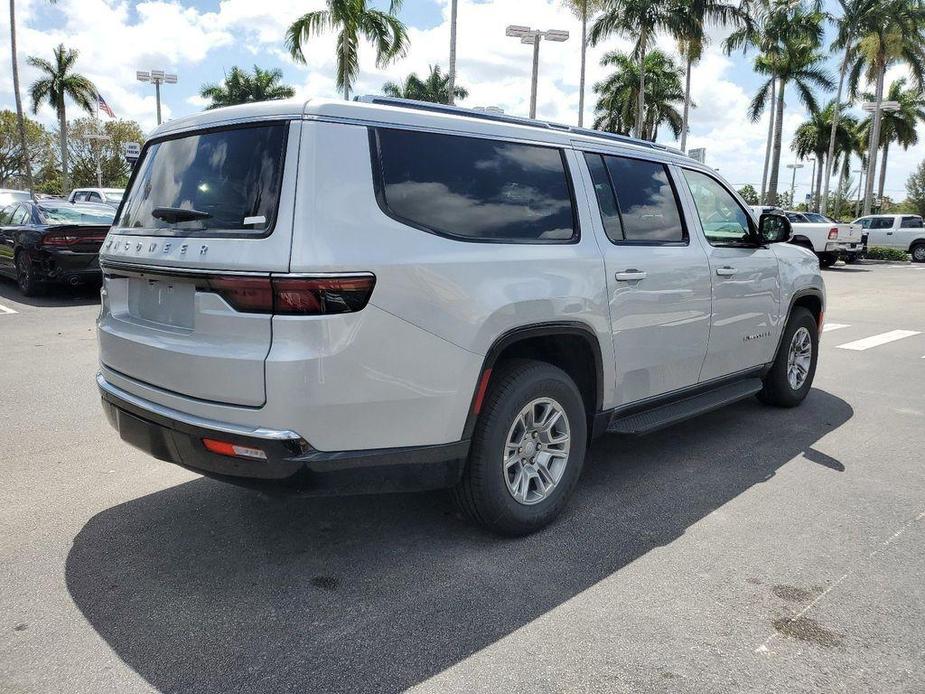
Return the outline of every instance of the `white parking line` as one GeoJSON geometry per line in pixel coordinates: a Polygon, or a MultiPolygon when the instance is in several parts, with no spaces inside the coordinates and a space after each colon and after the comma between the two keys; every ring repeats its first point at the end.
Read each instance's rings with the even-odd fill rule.
{"type": "Polygon", "coordinates": [[[0,314],[15,314],[18,312],[10,308],[0,305],[0,314]]]}
{"type": "Polygon", "coordinates": [[[829,323],[825,323],[823,329],[823,333],[832,331],[837,330],[843,328],[850,327],[850,324],[829,323]]]}
{"type": "Polygon", "coordinates": [[[905,338],[920,334],[920,331],[900,330],[895,330],[836,346],[841,349],[857,351],[862,351],[885,344],[905,338]]]}

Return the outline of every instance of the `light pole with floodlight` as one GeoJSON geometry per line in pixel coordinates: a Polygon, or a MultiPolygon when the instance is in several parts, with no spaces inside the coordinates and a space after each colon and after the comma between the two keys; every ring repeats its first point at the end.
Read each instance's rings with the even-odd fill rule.
{"type": "Polygon", "coordinates": [[[794,206],[795,180],[796,169],[804,168],[803,164],[796,162],[792,164],[787,164],[786,167],[792,169],[791,193],[790,204],[791,208],[795,207],[794,206]]]}
{"type": "Polygon", "coordinates": [[[520,38],[522,43],[533,46],[533,56],[530,110],[530,118],[536,118],[537,85],[538,77],[539,46],[542,39],[557,42],[563,42],[569,39],[569,32],[561,30],[535,30],[528,27],[516,25],[509,25],[506,29],[506,36],[520,38]]]}
{"type": "MultiPolygon", "coordinates": [[[[863,215],[871,214],[874,173],[876,173],[877,156],[880,142],[880,125],[881,121],[877,102],[862,102],[862,110],[873,114],[871,133],[868,152],[867,174],[864,197],[863,215]]],[[[879,107],[879,111],[893,112],[899,110],[900,106],[899,101],[881,101],[879,107]]]]}
{"type": "Polygon", "coordinates": [[[155,85],[157,112],[157,124],[160,125],[162,120],[161,115],[161,111],[160,88],[161,84],[173,84],[177,82],[177,75],[172,73],[167,73],[162,70],[152,70],[148,71],[136,71],[136,80],[143,82],[149,82],[155,85]]]}

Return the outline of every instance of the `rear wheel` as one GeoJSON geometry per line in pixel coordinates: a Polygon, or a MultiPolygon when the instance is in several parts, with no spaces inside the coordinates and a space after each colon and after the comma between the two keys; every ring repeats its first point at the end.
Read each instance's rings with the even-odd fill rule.
{"type": "Polygon", "coordinates": [[[837,255],[832,253],[823,253],[819,255],[820,267],[825,268],[830,267],[836,263],[837,259],[837,255]]]}
{"type": "Polygon", "coordinates": [[[21,251],[16,258],[17,282],[20,292],[25,296],[30,297],[35,296],[40,292],[41,286],[36,278],[31,257],[27,251],[21,251]]]}
{"type": "Polygon", "coordinates": [[[781,407],[793,407],[801,403],[811,388],[817,363],[818,349],[818,326],[811,312],[802,307],[795,307],[785,329],[774,363],[764,379],[764,386],[757,396],[762,402],[781,407]]]}
{"type": "Polygon", "coordinates": [[[925,262],[925,244],[916,244],[911,250],[912,260],[915,262],[925,262]]]}
{"type": "Polygon", "coordinates": [[[586,412],[581,395],[572,379],[560,369],[547,363],[529,360],[512,360],[497,367],[477,424],[467,467],[462,479],[454,490],[454,497],[459,507],[468,517],[494,531],[508,535],[523,535],[538,530],[552,521],[565,506],[580,475],[585,455],[587,436],[586,412]]]}

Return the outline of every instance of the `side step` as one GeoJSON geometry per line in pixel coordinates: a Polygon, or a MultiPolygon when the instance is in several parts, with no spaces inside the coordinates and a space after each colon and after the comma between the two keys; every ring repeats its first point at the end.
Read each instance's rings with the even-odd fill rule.
{"type": "Polygon", "coordinates": [[[615,414],[611,419],[607,428],[608,433],[630,434],[637,435],[646,434],[676,423],[705,413],[751,396],[762,390],[762,380],[758,378],[750,378],[721,386],[705,392],[635,413],[623,415],[615,414]]]}

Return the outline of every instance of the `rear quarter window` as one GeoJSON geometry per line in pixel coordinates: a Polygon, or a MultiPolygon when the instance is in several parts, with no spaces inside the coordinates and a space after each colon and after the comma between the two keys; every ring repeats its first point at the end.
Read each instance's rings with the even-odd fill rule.
{"type": "Polygon", "coordinates": [[[371,130],[371,144],[379,203],[385,212],[399,221],[433,233],[470,241],[516,243],[567,243],[578,239],[578,233],[570,181],[562,149],[506,141],[426,132],[379,128],[371,130]]]}
{"type": "Polygon", "coordinates": [[[127,193],[119,224],[122,228],[142,230],[146,233],[168,235],[265,235],[273,229],[280,194],[288,132],[287,123],[272,123],[202,131],[155,141],[146,147],[130,189],[127,193]]]}

